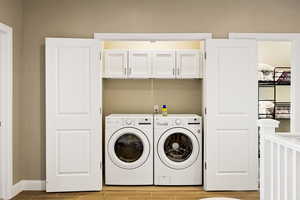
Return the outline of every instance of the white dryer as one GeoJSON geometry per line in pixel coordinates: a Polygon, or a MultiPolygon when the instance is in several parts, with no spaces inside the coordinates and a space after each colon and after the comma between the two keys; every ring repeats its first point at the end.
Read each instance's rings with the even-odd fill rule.
{"type": "Polygon", "coordinates": [[[154,120],[154,185],[202,185],[202,120],[200,116],[191,114],[171,114],[165,117],[161,115],[155,115],[154,120]]]}
{"type": "Polygon", "coordinates": [[[106,117],[105,140],[105,183],[108,185],[153,185],[153,115],[149,114],[113,114],[106,117]]]}

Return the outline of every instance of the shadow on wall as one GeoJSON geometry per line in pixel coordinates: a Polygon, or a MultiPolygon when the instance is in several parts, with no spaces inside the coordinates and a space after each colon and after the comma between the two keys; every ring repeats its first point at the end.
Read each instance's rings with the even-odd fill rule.
{"type": "Polygon", "coordinates": [[[46,93],[45,86],[46,79],[45,78],[46,74],[45,73],[45,44],[43,44],[40,51],[40,57],[43,59],[40,59],[40,66],[42,66],[40,72],[40,113],[41,111],[40,119],[41,123],[40,124],[41,134],[42,132],[41,139],[41,175],[39,175],[45,179],[47,177],[43,177],[46,173],[46,118],[45,113],[46,115],[45,97],[46,93]]]}

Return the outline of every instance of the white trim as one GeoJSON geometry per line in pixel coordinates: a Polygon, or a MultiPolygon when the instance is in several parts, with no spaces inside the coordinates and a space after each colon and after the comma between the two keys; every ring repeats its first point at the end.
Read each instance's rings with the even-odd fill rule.
{"type": "Polygon", "coordinates": [[[14,197],[23,191],[45,191],[46,189],[46,184],[44,180],[22,180],[20,181],[14,185],[13,185],[12,189],[12,193],[11,197],[14,197]]]}
{"type": "Polygon", "coordinates": [[[254,39],[260,41],[288,41],[292,42],[292,57],[291,66],[298,66],[296,67],[292,67],[291,72],[292,73],[291,80],[291,132],[296,134],[300,134],[300,124],[296,121],[300,119],[300,108],[298,108],[300,105],[299,101],[300,99],[300,95],[298,91],[297,93],[297,85],[299,88],[300,84],[300,78],[292,74],[295,74],[300,75],[300,58],[298,55],[300,51],[300,33],[229,33],[229,39],[254,39]],[[298,103],[296,103],[297,101],[298,99],[298,103]]]}
{"type": "Polygon", "coordinates": [[[46,182],[43,180],[25,180],[21,181],[23,182],[23,190],[26,191],[45,191],[46,189],[46,182]]]}
{"type": "Polygon", "coordinates": [[[94,39],[103,40],[132,40],[136,41],[147,40],[153,41],[160,40],[166,40],[164,41],[173,40],[173,41],[180,40],[200,40],[211,39],[212,37],[212,33],[94,33],[94,39]]]}
{"type": "Polygon", "coordinates": [[[253,39],[265,41],[290,41],[299,39],[300,35],[300,33],[229,33],[229,39],[253,39]]]}
{"type": "Polygon", "coordinates": [[[19,182],[14,185],[13,185],[11,194],[11,198],[15,197],[16,196],[23,191],[23,183],[24,182],[20,181],[19,182]]]}
{"type": "Polygon", "coordinates": [[[11,198],[12,190],[12,181],[13,177],[12,170],[12,111],[12,67],[12,60],[13,56],[12,51],[13,51],[12,40],[12,28],[0,23],[0,86],[0,96],[1,100],[0,109],[0,119],[1,123],[0,134],[0,183],[1,181],[0,190],[0,198],[7,199],[11,198]]]}

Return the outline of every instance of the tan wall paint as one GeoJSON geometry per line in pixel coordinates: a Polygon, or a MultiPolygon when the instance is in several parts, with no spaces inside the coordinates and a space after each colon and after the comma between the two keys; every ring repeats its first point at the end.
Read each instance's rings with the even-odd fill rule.
{"type": "Polygon", "coordinates": [[[20,87],[22,64],[22,58],[23,34],[22,19],[23,13],[22,4],[22,0],[0,0],[0,22],[8,25],[13,28],[13,57],[14,55],[13,64],[13,177],[13,183],[18,182],[22,177],[21,167],[20,150],[21,141],[19,121],[20,121],[20,108],[19,106],[21,98],[20,97],[20,87]]]}
{"type": "MultiPolygon", "coordinates": [[[[44,96],[45,92],[44,75],[44,37],[92,37],[94,32],[212,32],[215,37],[226,37],[228,32],[300,32],[300,11],[300,2],[296,0],[221,0],[113,0],[26,0],[24,4],[24,63],[21,82],[22,87],[21,94],[22,98],[21,107],[22,108],[20,130],[22,130],[22,144],[23,174],[25,179],[45,179],[45,116],[44,96]]],[[[117,82],[108,81],[106,94],[114,96],[123,95],[133,89],[119,89],[122,85],[117,82]]],[[[200,95],[193,89],[197,83],[187,81],[183,85],[187,84],[190,90],[185,98],[197,102],[194,98],[200,95]]],[[[162,81],[159,87],[170,88],[182,87],[178,81],[162,81]]],[[[153,100],[144,100],[148,95],[145,90],[140,96],[149,106],[153,100]]],[[[149,83],[145,80],[143,87],[149,88],[149,83]]],[[[144,111],[149,111],[149,107],[142,107],[144,111]]],[[[128,88],[134,85],[127,83],[128,88]]],[[[186,90],[182,89],[182,97],[186,90]]],[[[136,106],[129,103],[130,108],[136,106]]],[[[190,110],[196,103],[186,110],[190,110]]],[[[160,97],[165,97],[163,93],[160,97]]]]}

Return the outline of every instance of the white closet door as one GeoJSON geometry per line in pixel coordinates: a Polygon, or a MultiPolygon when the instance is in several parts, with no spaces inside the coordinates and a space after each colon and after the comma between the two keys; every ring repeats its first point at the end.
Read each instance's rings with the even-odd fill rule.
{"type": "Polygon", "coordinates": [[[153,78],[175,78],[175,67],[176,69],[175,62],[175,51],[173,50],[163,50],[159,51],[154,51],[153,54],[153,78]]]}
{"type": "Polygon", "coordinates": [[[128,53],[128,51],[126,50],[104,50],[104,77],[107,78],[125,78],[127,74],[128,53]]]}
{"type": "Polygon", "coordinates": [[[178,50],[177,53],[176,57],[177,59],[177,67],[176,74],[177,78],[201,78],[202,76],[201,72],[202,72],[201,68],[202,66],[202,62],[200,62],[200,58],[202,60],[200,55],[200,51],[198,50],[178,50]]]}
{"type": "Polygon", "coordinates": [[[210,191],[215,190],[258,190],[258,140],[257,117],[257,98],[258,93],[257,88],[257,71],[256,64],[257,56],[256,41],[246,40],[229,40],[208,40],[206,44],[207,52],[205,83],[206,100],[205,133],[205,160],[206,164],[205,177],[205,189],[210,191]]]}
{"type": "Polygon", "coordinates": [[[100,46],[98,41],[91,39],[76,39],[54,38],[48,38],[46,41],[46,171],[46,188],[47,192],[79,191],[97,191],[102,189],[102,171],[101,167],[102,155],[101,139],[102,135],[101,112],[100,114],[101,100],[100,63],[100,46]]]}
{"type": "Polygon", "coordinates": [[[130,78],[151,78],[151,51],[137,50],[130,50],[129,53],[129,57],[128,76],[130,78]]]}

